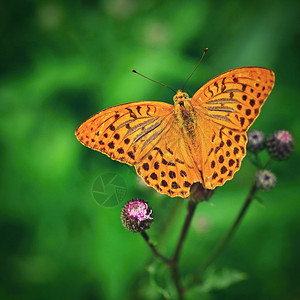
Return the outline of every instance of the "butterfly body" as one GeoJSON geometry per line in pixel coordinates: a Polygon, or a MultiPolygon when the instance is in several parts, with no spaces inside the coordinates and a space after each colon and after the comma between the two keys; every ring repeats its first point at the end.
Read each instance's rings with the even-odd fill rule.
{"type": "Polygon", "coordinates": [[[154,188],[159,192],[173,197],[178,196],[185,198],[189,195],[191,185],[195,182],[200,182],[206,189],[213,189],[217,186],[221,186],[228,180],[232,178],[235,172],[239,169],[246,152],[247,137],[246,132],[259,114],[261,107],[274,86],[274,73],[268,69],[253,67],[245,67],[231,70],[214,78],[203,86],[190,98],[187,93],[179,90],[173,98],[174,105],[162,102],[150,101],[143,101],[123,104],[103,110],[80,125],[76,132],[76,137],[83,145],[106,154],[113,159],[134,166],[138,174],[146,184],[154,188]]]}
{"type": "Polygon", "coordinates": [[[191,100],[187,93],[183,92],[179,89],[176,94],[173,98],[174,102],[174,109],[175,117],[178,123],[181,124],[182,133],[185,135],[186,133],[193,141],[193,137],[195,136],[195,126],[196,118],[193,106],[192,107],[191,100]]]}

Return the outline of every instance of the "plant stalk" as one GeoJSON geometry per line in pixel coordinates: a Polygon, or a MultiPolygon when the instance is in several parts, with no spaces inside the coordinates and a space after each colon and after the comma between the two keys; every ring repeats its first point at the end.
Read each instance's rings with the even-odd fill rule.
{"type": "Polygon", "coordinates": [[[169,259],[160,253],[155,246],[150,240],[149,236],[148,235],[145,231],[142,231],[141,234],[144,239],[154,254],[154,255],[163,260],[166,264],[170,264],[170,259],[169,259]]]}
{"type": "Polygon", "coordinates": [[[252,185],[248,195],[244,204],[232,226],[223,239],[211,255],[207,260],[202,266],[200,270],[200,276],[204,273],[207,268],[211,265],[216,258],[222,251],[225,247],[235,232],[238,227],[248,208],[252,201],[254,196],[257,189],[255,182],[252,185]]]}
{"type": "Polygon", "coordinates": [[[197,201],[189,200],[188,204],[188,208],[186,216],[178,242],[172,260],[175,262],[177,262],[179,258],[180,253],[188,230],[193,216],[197,205],[199,203],[195,202],[197,201]]]}

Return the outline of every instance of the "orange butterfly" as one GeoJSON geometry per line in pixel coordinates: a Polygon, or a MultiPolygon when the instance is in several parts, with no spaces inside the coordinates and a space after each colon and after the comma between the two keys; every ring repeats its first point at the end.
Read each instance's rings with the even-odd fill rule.
{"type": "Polygon", "coordinates": [[[138,174],[146,184],[154,188],[159,192],[173,197],[178,196],[185,198],[189,196],[191,185],[195,182],[199,182],[207,189],[213,189],[217,186],[221,186],[235,174],[239,169],[246,152],[247,137],[246,132],[259,114],[261,108],[274,86],[274,74],[271,70],[255,67],[242,67],[226,72],[212,79],[198,90],[191,99],[188,94],[179,89],[173,98],[174,105],[162,102],[145,101],[123,104],[106,109],[98,113],[80,125],[76,132],[76,137],[83,145],[106,154],[111,158],[134,166],[138,174]]]}

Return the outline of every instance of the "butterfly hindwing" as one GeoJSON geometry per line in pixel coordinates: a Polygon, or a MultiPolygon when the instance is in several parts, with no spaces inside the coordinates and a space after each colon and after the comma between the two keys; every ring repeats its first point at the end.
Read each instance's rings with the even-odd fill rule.
{"type": "Polygon", "coordinates": [[[210,129],[211,133],[211,143],[208,144],[207,151],[202,164],[197,167],[202,169],[204,180],[204,186],[208,189],[213,189],[217,186],[221,186],[228,180],[232,179],[236,171],[240,169],[242,159],[243,159],[246,153],[246,148],[247,136],[245,132],[239,132],[214,124],[210,129]]]}
{"type": "Polygon", "coordinates": [[[155,188],[159,192],[174,197],[179,196],[184,198],[188,196],[190,192],[190,188],[193,182],[203,182],[199,171],[193,160],[187,144],[183,137],[175,118],[173,120],[165,130],[161,137],[161,140],[155,145],[153,145],[152,150],[137,164],[135,166],[137,172],[146,184],[155,188]]]}

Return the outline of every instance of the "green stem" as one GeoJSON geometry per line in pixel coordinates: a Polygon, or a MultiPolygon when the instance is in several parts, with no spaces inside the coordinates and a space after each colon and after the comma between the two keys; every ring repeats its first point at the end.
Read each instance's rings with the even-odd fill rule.
{"type": "Polygon", "coordinates": [[[262,163],[260,158],[258,154],[259,153],[255,153],[255,157],[256,161],[257,164],[255,165],[259,168],[263,167],[262,166],[262,163]]]}
{"type": "Polygon", "coordinates": [[[170,268],[171,275],[178,294],[178,300],[182,300],[184,291],[181,285],[180,281],[180,277],[178,267],[178,263],[179,255],[189,227],[197,205],[197,201],[189,200],[187,213],[183,227],[173,256],[172,259],[169,259],[160,253],[155,246],[150,240],[149,235],[144,231],[140,233],[148,245],[151,249],[155,256],[163,260],[170,268]]]}
{"type": "Polygon", "coordinates": [[[179,274],[177,261],[171,260],[166,257],[160,253],[152,242],[151,242],[149,237],[145,231],[143,231],[144,232],[141,232],[142,237],[143,237],[148,245],[151,249],[155,256],[163,260],[166,265],[170,267],[171,276],[177,291],[178,295],[178,300],[183,300],[183,290],[180,283],[180,278],[179,274]]]}
{"type": "Polygon", "coordinates": [[[154,255],[163,260],[166,264],[170,264],[170,260],[159,252],[155,246],[150,240],[149,236],[148,235],[145,231],[142,231],[141,234],[142,236],[145,240],[148,245],[151,249],[154,254],[154,255]]]}
{"type": "Polygon", "coordinates": [[[180,252],[188,230],[193,216],[197,205],[199,203],[195,202],[197,201],[189,200],[188,204],[188,208],[187,213],[184,224],[182,228],[181,234],[178,241],[177,246],[174,253],[172,260],[176,262],[178,261],[180,252]]]}
{"type": "Polygon", "coordinates": [[[188,203],[188,208],[185,220],[182,229],[176,248],[173,256],[171,260],[171,270],[170,268],[172,278],[174,282],[178,295],[178,299],[181,300],[183,299],[184,290],[182,286],[181,286],[179,273],[178,266],[178,262],[180,253],[185,239],[193,216],[198,202],[194,201],[190,199],[188,203]]]}
{"type": "Polygon", "coordinates": [[[253,183],[249,193],[244,204],[235,221],[230,229],[226,235],[211,255],[208,259],[202,266],[200,270],[200,276],[204,273],[207,268],[211,265],[216,258],[221,252],[225,247],[233,235],[241,221],[254,197],[255,193],[257,189],[255,183],[253,183]]]}
{"type": "Polygon", "coordinates": [[[181,285],[180,280],[178,268],[179,255],[180,255],[182,248],[184,242],[189,228],[198,203],[209,200],[208,199],[212,196],[213,192],[212,190],[208,190],[204,188],[200,183],[197,183],[192,185],[190,192],[190,198],[188,202],[188,207],[186,216],[181,232],[174,254],[170,262],[172,279],[173,279],[178,295],[178,300],[182,300],[184,296],[185,290],[181,285]]]}
{"type": "Polygon", "coordinates": [[[186,216],[176,248],[173,257],[169,259],[160,253],[156,248],[154,244],[150,241],[149,237],[145,232],[141,232],[141,234],[153,252],[155,256],[163,260],[166,265],[170,267],[171,276],[178,294],[178,299],[183,300],[185,291],[181,284],[180,280],[180,276],[179,272],[178,265],[179,256],[189,228],[191,223],[192,218],[194,214],[197,204],[201,202],[206,201],[212,196],[213,192],[212,190],[208,190],[203,188],[203,186],[199,183],[197,183],[192,186],[191,191],[191,195],[188,203],[188,207],[186,216]]]}
{"type": "Polygon", "coordinates": [[[247,157],[253,165],[259,169],[261,168],[261,163],[260,163],[258,155],[253,153],[249,153],[251,154],[247,156],[247,157]]]}
{"type": "Polygon", "coordinates": [[[265,169],[270,165],[273,160],[271,157],[269,159],[264,166],[264,170],[265,169]]]}
{"type": "Polygon", "coordinates": [[[177,262],[173,264],[172,263],[170,270],[173,282],[174,282],[175,287],[177,291],[178,296],[178,300],[183,300],[184,289],[183,288],[181,285],[180,281],[180,277],[178,268],[178,264],[177,262]]]}

